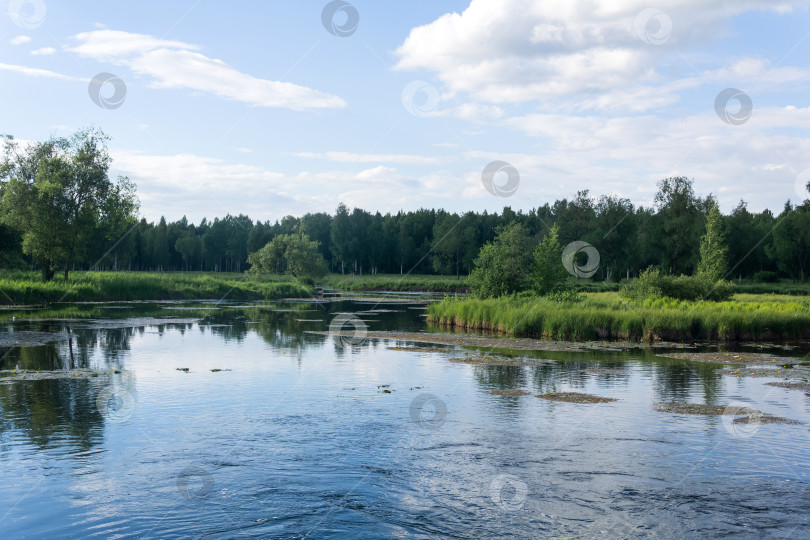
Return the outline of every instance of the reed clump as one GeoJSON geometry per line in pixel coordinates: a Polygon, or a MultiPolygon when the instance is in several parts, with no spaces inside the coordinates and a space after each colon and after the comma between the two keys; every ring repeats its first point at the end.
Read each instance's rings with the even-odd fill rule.
{"type": "Polygon", "coordinates": [[[40,281],[38,275],[32,272],[7,272],[0,275],[0,304],[38,304],[56,302],[207,299],[230,299],[234,300],[271,299],[286,297],[309,297],[312,292],[312,288],[284,276],[247,276],[243,274],[219,273],[95,272],[73,273],[69,282],[58,279],[45,283],[40,281]]]}
{"type": "Polygon", "coordinates": [[[428,308],[428,320],[435,324],[453,326],[473,330],[488,330],[515,336],[568,340],[619,339],[642,341],[689,341],[700,340],[749,341],[783,339],[801,339],[810,337],[810,300],[780,295],[736,295],[729,300],[720,302],[691,301],[662,298],[635,301],[610,292],[606,293],[583,293],[580,301],[560,302],[546,297],[514,296],[486,299],[448,297],[428,308]]]}

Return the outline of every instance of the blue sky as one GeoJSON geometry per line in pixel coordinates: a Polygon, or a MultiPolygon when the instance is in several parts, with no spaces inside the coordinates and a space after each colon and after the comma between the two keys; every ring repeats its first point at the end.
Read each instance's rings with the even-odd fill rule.
{"type": "Polygon", "coordinates": [[[339,203],[385,212],[430,207],[460,211],[532,208],[587,188],[594,195],[613,193],[645,205],[651,204],[659,178],[676,175],[692,177],[699,194],[713,193],[727,212],[743,198],[752,210],[780,210],[785,201],[805,197],[799,186],[810,180],[809,1],[719,0],[643,1],[629,0],[571,0],[561,3],[521,0],[486,0],[427,2],[359,1],[331,5],[339,28],[356,12],[358,27],[343,37],[331,34],[321,20],[328,2],[104,2],[13,0],[0,8],[1,131],[23,140],[40,140],[96,124],[112,137],[113,174],[124,174],[137,183],[143,216],[198,219],[240,213],[262,220],[319,211],[333,211],[339,203]],[[481,181],[482,169],[496,159],[512,164],[521,176],[517,191],[507,198],[488,192],[481,181]],[[90,99],[91,80],[99,73],[113,74],[127,91],[122,103],[110,103],[115,85],[100,84],[101,98],[90,99]],[[725,88],[739,89],[752,105],[750,115],[733,99],[717,113],[715,99],[725,88]]]}

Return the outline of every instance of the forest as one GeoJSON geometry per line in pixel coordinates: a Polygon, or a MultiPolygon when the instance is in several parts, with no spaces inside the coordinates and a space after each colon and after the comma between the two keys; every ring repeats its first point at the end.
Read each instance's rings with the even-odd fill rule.
{"type": "MultiPolygon", "coordinates": [[[[458,214],[435,208],[384,214],[339,204],[334,213],[314,213],[259,222],[243,214],[201,220],[197,225],[184,217],[176,221],[139,219],[134,184],[125,178],[103,184],[106,198],[96,205],[94,217],[81,222],[81,209],[71,210],[78,217],[43,223],[35,199],[22,188],[36,184],[36,174],[59,178],[61,168],[51,170],[41,164],[63,163],[68,155],[74,168],[81,171],[89,149],[98,166],[97,175],[105,179],[109,165],[103,134],[84,133],[59,144],[40,143],[37,152],[21,153],[9,145],[0,178],[0,267],[8,269],[36,269],[46,263],[72,270],[181,271],[240,272],[249,269],[248,257],[278,236],[303,233],[315,242],[331,273],[360,275],[417,273],[468,276],[482,247],[510,224],[519,223],[539,242],[556,223],[560,244],[587,241],[600,252],[600,267],[592,279],[617,281],[636,276],[651,265],[667,275],[693,274],[698,264],[700,238],[706,227],[706,216],[717,200],[710,194],[696,195],[691,178],[677,177],[661,179],[652,206],[636,206],[627,199],[614,195],[594,195],[582,190],[573,197],[539,205],[526,212],[506,206],[500,213],[474,212],[458,214]],[[70,250],[58,246],[48,263],[33,258],[31,244],[62,235],[70,250]],[[35,234],[36,226],[44,229],[38,240],[35,234]],[[28,214],[20,215],[20,207],[28,207],[28,214]],[[18,178],[29,174],[28,184],[18,178]]],[[[806,281],[810,254],[810,199],[794,204],[788,200],[778,215],[769,210],[750,212],[744,200],[721,219],[728,247],[728,279],[752,279],[769,282],[782,278],[806,281]]],[[[65,192],[76,193],[91,187],[67,185],[65,192]]],[[[92,175],[75,173],[79,179],[92,175]]]]}

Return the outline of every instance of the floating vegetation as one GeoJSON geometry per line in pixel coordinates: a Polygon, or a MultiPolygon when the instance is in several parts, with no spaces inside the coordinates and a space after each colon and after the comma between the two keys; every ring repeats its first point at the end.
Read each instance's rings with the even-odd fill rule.
{"type": "Polygon", "coordinates": [[[810,370],[801,368],[783,367],[753,367],[747,366],[739,368],[726,368],[720,371],[722,374],[731,376],[742,377],[752,377],[759,378],[763,377],[774,378],[781,378],[785,379],[792,378],[803,379],[810,375],[810,370]]]}
{"type": "Polygon", "coordinates": [[[730,352],[726,353],[718,352],[685,352],[683,353],[665,353],[659,354],[656,356],[677,359],[688,360],[698,362],[728,364],[761,364],[783,362],[791,362],[799,359],[791,357],[778,357],[764,353],[742,352],[730,352]]]}
{"type": "Polygon", "coordinates": [[[217,368],[213,368],[209,371],[214,372],[231,371],[231,369],[223,369],[217,368]]]}
{"type": "Polygon", "coordinates": [[[189,368],[176,368],[177,371],[186,372],[184,373],[189,373],[189,368]]]}
{"type": "Polygon", "coordinates": [[[522,396],[531,395],[531,392],[521,389],[499,389],[497,390],[493,390],[489,393],[492,395],[505,396],[522,396]]]}
{"type": "Polygon", "coordinates": [[[753,414],[733,419],[733,423],[738,424],[749,424],[753,425],[766,424],[801,425],[804,423],[797,420],[764,414],[760,415],[753,414]]]}
{"type": "MultiPolygon", "coordinates": [[[[386,339],[427,344],[447,345],[516,350],[585,352],[590,351],[622,350],[636,348],[688,348],[692,345],[686,346],[672,342],[662,342],[653,344],[625,341],[618,342],[604,341],[594,341],[580,342],[525,338],[494,337],[468,333],[429,333],[413,332],[369,331],[363,335],[369,339],[386,339]]],[[[344,337],[355,337],[352,332],[306,331],[309,333],[318,335],[344,337]]]]}
{"type": "Polygon", "coordinates": [[[658,402],[654,404],[655,411],[679,414],[707,415],[711,416],[728,415],[734,416],[746,414],[757,415],[761,415],[761,412],[752,408],[732,406],[700,404],[677,402],[658,402]]]}
{"type": "Polygon", "coordinates": [[[457,351],[451,348],[425,347],[407,347],[396,346],[392,347],[388,347],[388,350],[401,351],[417,352],[428,353],[448,353],[457,351]]]}
{"type": "Polygon", "coordinates": [[[506,357],[484,356],[469,356],[471,357],[453,358],[448,359],[450,362],[476,365],[499,366],[537,366],[541,364],[538,362],[529,362],[511,359],[506,357]]]}
{"type": "Polygon", "coordinates": [[[800,381],[786,381],[782,382],[772,382],[766,383],[767,385],[796,390],[801,390],[806,392],[810,392],[810,382],[800,381]]]}
{"type": "Polygon", "coordinates": [[[19,381],[31,381],[61,379],[76,379],[98,377],[102,375],[121,374],[120,370],[101,370],[101,371],[82,369],[76,369],[74,370],[6,370],[0,371],[0,382],[5,383],[9,383],[19,381]]]}
{"type": "Polygon", "coordinates": [[[611,374],[621,375],[629,373],[626,370],[618,368],[591,368],[583,370],[587,373],[596,374],[611,374]]]}
{"type": "Polygon", "coordinates": [[[618,400],[613,398],[609,398],[590,394],[574,392],[552,392],[536,395],[535,397],[551,401],[558,401],[572,403],[580,403],[585,404],[614,402],[618,400]]]}
{"type": "Polygon", "coordinates": [[[36,346],[57,341],[65,341],[71,336],[64,332],[45,332],[23,331],[15,331],[13,332],[0,334],[0,347],[23,347],[36,346]]]}

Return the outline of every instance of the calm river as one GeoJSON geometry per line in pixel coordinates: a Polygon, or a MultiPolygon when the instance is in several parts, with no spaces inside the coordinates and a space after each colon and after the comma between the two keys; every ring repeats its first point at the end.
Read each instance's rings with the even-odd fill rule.
{"type": "MultiPolygon", "coordinates": [[[[438,332],[424,323],[424,305],[369,302],[310,303],[144,303],[65,306],[49,311],[3,311],[0,315],[0,377],[15,377],[14,370],[32,370],[26,379],[42,377],[46,370],[71,369],[68,378],[0,381],[0,538],[185,538],[592,537],[617,538],[650,537],[810,538],[810,395],[766,385],[768,378],[725,376],[719,366],[656,358],[651,351],[530,352],[520,366],[476,365],[449,360],[492,353],[381,339],[341,338],[320,334],[339,313],[353,313],[372,331],[438,332]],[[654,411],[653,403],[663,401],[721,404],[743,402],[766,413],[803,421],[804,425],[739,426],[720,416],[681,415],[654,411]],[[583,404],[546,401],[532,394],[570,390],[618,399],[610,403],[583,404]],[[493,390],[526,389],[526,396],[492,395],[493,390]],[[417,352],[395,349],[419,345],[417,352]]],[[[770,354],[804,357],[805,351],[763,348],[770,354]]]]}

